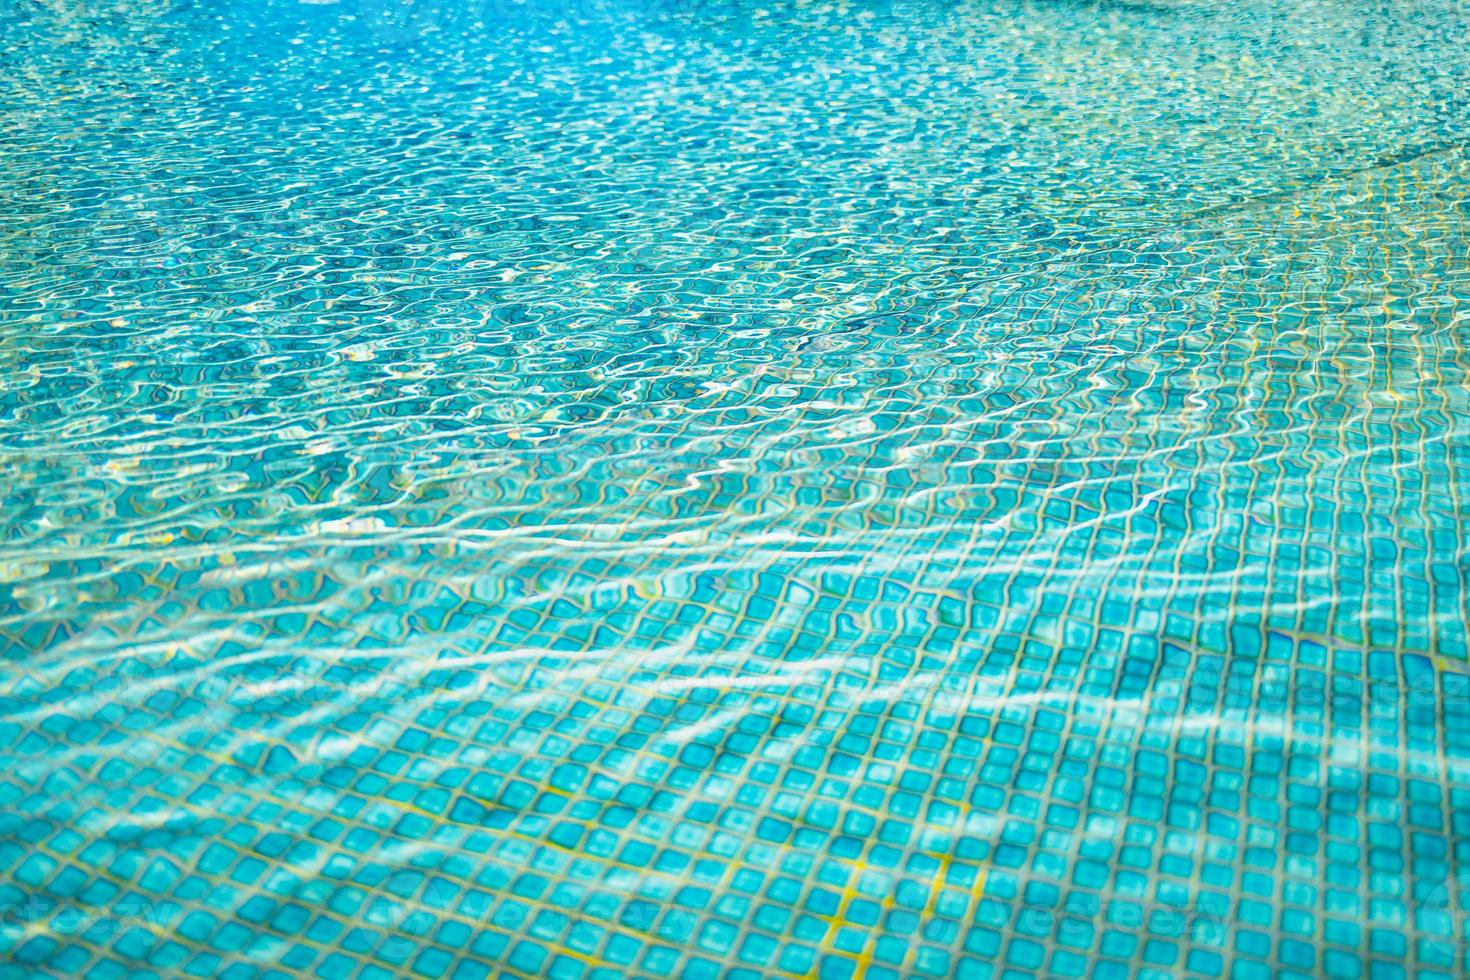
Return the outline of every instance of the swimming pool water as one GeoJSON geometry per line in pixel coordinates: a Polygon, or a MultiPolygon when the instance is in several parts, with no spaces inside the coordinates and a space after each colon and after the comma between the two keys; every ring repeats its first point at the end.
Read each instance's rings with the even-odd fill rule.
{"type": "Polygon", "coordinates": [[[0,21],[0,975],[291,977],[1452,977],[1470,971],[1470,696],[1466,535],[1470,450],[1470,9],[1458,2],[875,0],[2,0],[0,21]]]}

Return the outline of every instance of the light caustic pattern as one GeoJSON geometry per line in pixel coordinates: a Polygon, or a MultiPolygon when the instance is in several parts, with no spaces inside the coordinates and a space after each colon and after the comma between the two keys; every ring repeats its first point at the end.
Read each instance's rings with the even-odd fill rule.
{"type": "Polygon", "coordinates": [[[1470,472],[1470,14],[1462,3],[716,0],[410,3],[0,2],[0,975],[657,977],[1456,976],[1468,968],[1470,741],[1464,512],[1470,472]]]}

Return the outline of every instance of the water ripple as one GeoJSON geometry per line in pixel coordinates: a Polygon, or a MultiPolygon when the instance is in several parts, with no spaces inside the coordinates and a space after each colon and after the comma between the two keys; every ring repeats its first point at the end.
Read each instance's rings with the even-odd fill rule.
{"type": "Polygon", "coordinates": [[[1466,971],[1467,710],[1467,299],[1470,295],[1470,25],[1456,4],[810,0],[35,1],[0,10],[0,445],[0,964],[17,975],[612,976],[1448,975],[1466,971]]]}

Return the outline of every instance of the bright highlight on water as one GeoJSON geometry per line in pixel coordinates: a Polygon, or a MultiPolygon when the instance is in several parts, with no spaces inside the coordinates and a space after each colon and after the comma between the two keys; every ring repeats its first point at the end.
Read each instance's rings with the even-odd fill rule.
{"type": "Polygon", "coordinates": [[[1108,0],[0,0],[0,977],[714,978],[1455,977],[1470,971],[1470,596],[1466,560],[1470,461],[1470,7],[1448,0],[1108,0]]]}

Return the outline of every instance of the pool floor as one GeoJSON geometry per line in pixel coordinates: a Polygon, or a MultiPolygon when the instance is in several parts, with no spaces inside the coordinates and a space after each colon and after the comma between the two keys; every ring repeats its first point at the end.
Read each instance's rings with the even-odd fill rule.
{"type": "Polygon", "coordinates": [[[1459,2],[895,0],[16,0],[0,12],[0,977],[480,977],[1449,978],[1470,974],[1470,385],[1470,8],[1459,2]]]}

